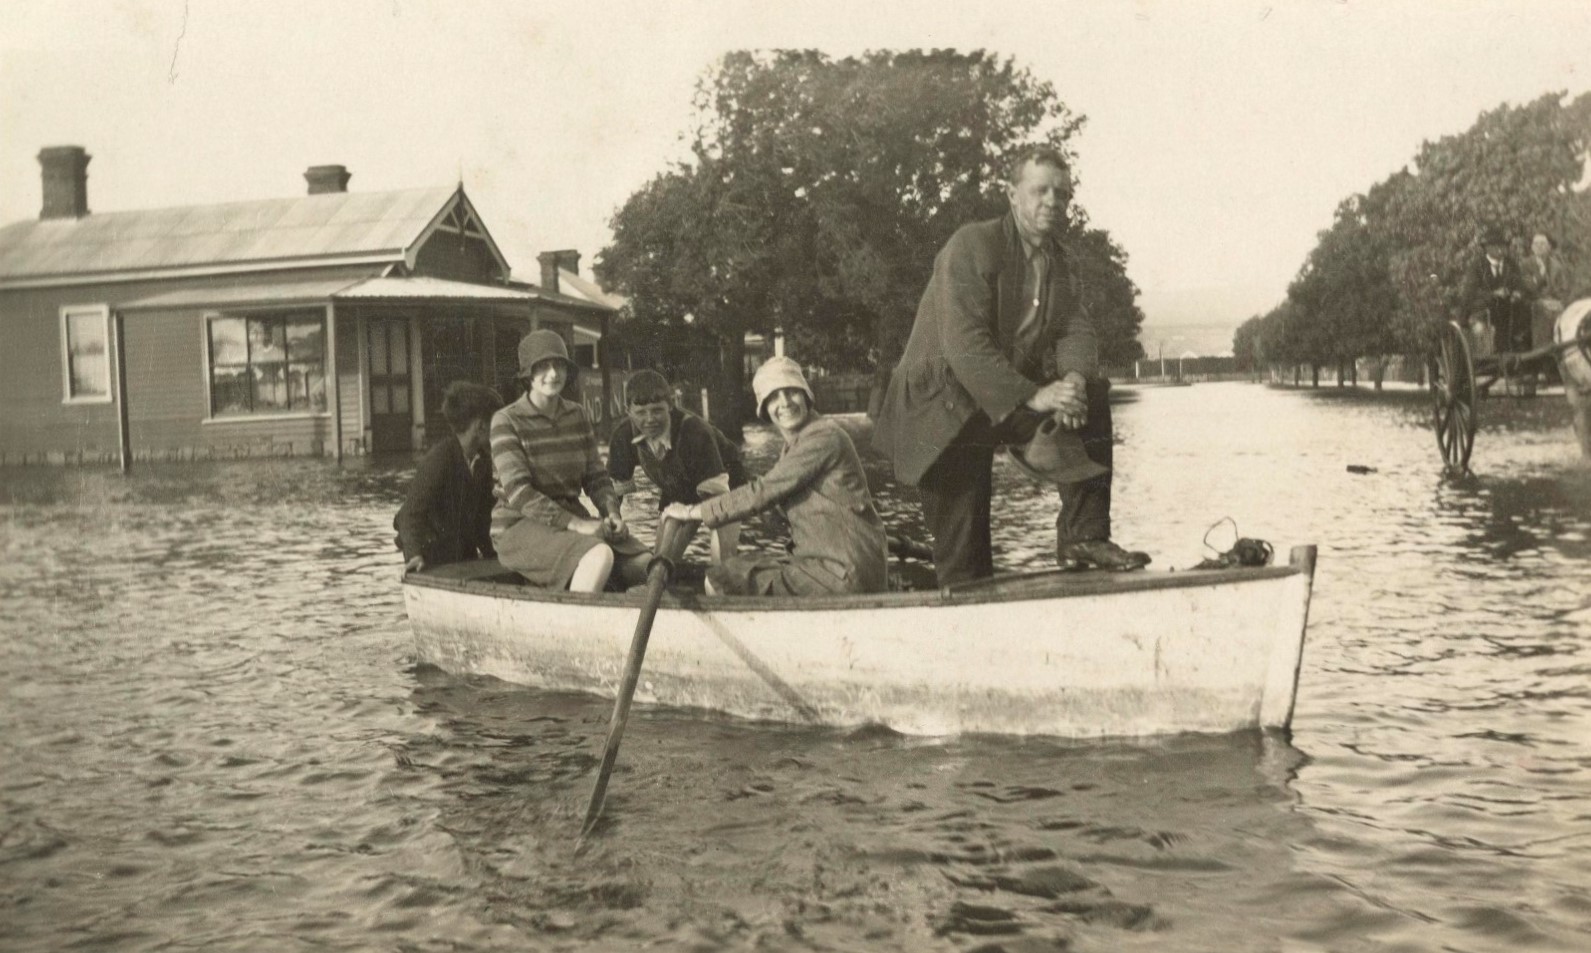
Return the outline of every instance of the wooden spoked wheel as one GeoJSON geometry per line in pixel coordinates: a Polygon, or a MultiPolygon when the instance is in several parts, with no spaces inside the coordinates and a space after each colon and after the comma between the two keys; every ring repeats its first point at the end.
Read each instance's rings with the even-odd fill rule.
{"type": "Polygon", "coordinates": [[[1438,331],[1436,348],[1430,362],[1429,386],[1433,402],[1433,426],[1448,475],[1461,476],[1468,473],[1476,428],[1476,392],[1474,363],[1467,335],[1456,323],[1448,322],[1441,325],[1438,331]]]}

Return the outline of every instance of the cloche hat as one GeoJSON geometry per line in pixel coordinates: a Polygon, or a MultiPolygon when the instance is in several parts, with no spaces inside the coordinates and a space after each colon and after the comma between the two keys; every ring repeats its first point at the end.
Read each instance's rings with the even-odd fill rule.
{"type": "Polygon", "coordinates": [[[759,367],[753,377],[752,386],[757,406],[757,416],[762,419],[768,419],[766,412],[766,402],[776,391],[787,388],[797,388],[806,393],[809,403],[815,401],[813,391],[804,376],[799,364],[791,358],[780,356],[771,357],[759,367]]]}
{"type": "Polygon", "coordinates": [[[530,376],[536,364],[549,359],[561,359],[566,366],[571,380],[578,371],[577,366],[570,360],[566,344],[558,333],[549,329],[539,329],[529,333],[520,341],[518,349],[519,367],[519,374],[521,378],[530,376]]]}

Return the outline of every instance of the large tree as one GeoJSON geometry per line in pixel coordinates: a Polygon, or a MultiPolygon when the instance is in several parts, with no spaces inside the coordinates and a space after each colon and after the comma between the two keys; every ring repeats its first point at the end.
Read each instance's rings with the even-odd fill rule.
{"type": "Polygon", "coordinates": [[[1268,361],[1263,345],[1264,316],[1256,315],[1246,320],[1234,331],[1233,346],[1236,370],[1254,373],[1264,368],[1268,361]]]}
{"type": "MultiPolygon", "coordinates": [[[[1023,145],[1044,142],[1067,154],[1083,120],[1066,109],[1051,86],[1005,59],[981,51],[875,52],[836,61],[812,50],[729,53],[700,82],[691,161],[663,173],[631,198],[613,218],[614,241],[599,257],[601,278],[632,297],[635,322],[677,328],[689,315],[692,327],[722,343],[728,392],[741,390],[741,342],[746,332],[783,329],[801,360],[829,370],[886,368],[894,362],[938,250],[958,226],[1004,211],[1004,162],[1023,145]]],[[[1101,328],[1106,357],[1127,360],[1141,352],[1134,340],[1143,317],[1135,302],[1137,290],[1125,276],[1125,253],[1074,206],[1066,236],[1101,328]]]]}
{"type": "Polygon", "coordinates": [[[1575,292],[1591,294],[1591,200],[1585,188],[1591,174],[1591,93],[1570,101],[1564,93],[1550,93],[1522,106],[1503,105],[1481,114],[1469,130],[1424,144],[1408,166],[1339,205],[1331,227],[1323,232],[1289,291],[1288,308],[1275,311],[1264,322],[1286,325],[1261,335],[1260,340],[1283,345],[1289,360],[1317,364],[1391,352],[1428,354],[1432,329],[1441,321],[1463,317],[1463,273],[1476,248],[1477,230],[1488,225],[1502,229],[1522,256],[1533,231],[1544,230],[1558,238],[1559,252],[1576,275],[1575,292]]]}
{"type": "MultiPolygon", "coordinates": [[[[1495,225],[1511,238],[1516,253],[1523,254],[1533,230],[1545,229],[1559,237],[1561,254],[1575,267],[1583,270],[1591,256],[1591,247],[1575,190],[1584,188],[1591,149],[1591,92],[1569,103],[1563,93],[1550,93],[1522,106],[1502,106],[1482,114],[1470,130],[1422,146],[1390,212],[1388,227],[1399,239],[1393,272],[1407,298],[1436,308],[1445,317],[1459,316],[1463,309],[1463,271],[1473,254],[1477,227],[1495,225]],[[1433,274],[1436,293],[1430,292],[1433,274]]],[[[1411,308],[1408,319],[1422,323],[1407,329],[1407,337],[1417,338],[1428,315],[1411,308]]]]}
{"type": "Polygon", "coordinates": [[[1389,257],[1383,235],[1369,220],[1364,196],[1352,196],[1338,206],[1332,227],[1320,233],[1318,242],[1287,294],[1295,306],[1295,319],[1304,323],[1298,334],[1314,363],[1331,361],[1340,367],[1363,355],[1381,356],[1397,349],[1391,316],[1397,308],[1397,294],[1389,272],[1389,257]]]}

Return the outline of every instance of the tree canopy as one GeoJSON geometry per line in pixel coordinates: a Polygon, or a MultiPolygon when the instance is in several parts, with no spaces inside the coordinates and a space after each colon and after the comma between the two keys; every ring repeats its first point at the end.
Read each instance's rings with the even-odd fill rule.
{"type": "Polygon", "coordinates": [[[1331,226],[1323,231],[1288,291],[1286,305],[1242,325],[1233,340],[1240,361],[1326,363],[1389,353],[1426,354],[1434,325],[1463,316],[1463,271],[1477,251],[1477,232],[1493,226],[1509,237],[1515,255],[1522,257],[1534,232],[1547,231],[1573,275],[1576,294],[1591,293],[1591,125],[1591,92],[1570,101],[1565,93],[1550,93],[1522,106],[1503,105],[1482,114],[1468,131],[1423,144],[1408,166],[1339,204],[1331,226]]]}
{"type": "MultiPolygon", "coordinates": [[[[815,51],[734,52],[723,57],[699,83],[690,160],[665,170],[630,198],[613,217],[613,243],[599,255],[601,280],[631,297],[633,313],[620,336],[686,328],[723,345],[729,390],[739,393],[742,336],[782,328],[800,360],[827,370],[867,370],[894,363],[938,251],[958,226],[1005,211],[1004,167],[1008,157],[1027,144],[1048,143],[1070,159],[1083,119],[1066,108],[1050,84],[990,52],[880,51],[838,60],[815,51]]],[[[1107,360],[1139,357],[1137,290],[1125,274],[1126,254],[1074,204],[1064,240],[1078,262],[1107,360]]]]}

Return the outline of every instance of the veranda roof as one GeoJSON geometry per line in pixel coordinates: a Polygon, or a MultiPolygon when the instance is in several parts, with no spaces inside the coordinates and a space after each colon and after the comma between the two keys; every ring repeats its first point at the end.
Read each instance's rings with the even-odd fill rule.
{"type": "Polygon", "coordinates": [[[528,303],[542,301],[573,305],[587,309],[608,310],[602,306],[534,288],[496,286],[443,279],[429,276],[385,277],[343,277],[312,278],[273,282],[266,280],[227,283],[223,286],[177,288],[115,303],[118,310],[131,311],[186,307],[234,307],[253,304],[348,302],[352,303],[445,301],[502,304],[528,303]]]}

